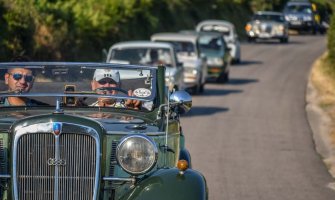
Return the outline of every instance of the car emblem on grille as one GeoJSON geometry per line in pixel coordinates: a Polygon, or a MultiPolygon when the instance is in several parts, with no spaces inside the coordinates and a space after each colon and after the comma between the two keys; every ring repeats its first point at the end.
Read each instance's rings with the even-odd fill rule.
{"type": "Polygon", "coordinates": [[[63,159],[50,158],[47,160],[47,164],[50,166],[57,166],[55,165],[60,166],[64,166],[66,165],[66,161],[63,159]]]}
{"type": "Polygon", "coordinates": [[[61,134],[62,124],[60,123],[56,122],[54,123],[53,124],[53,133],[57,136],[61,134]]]}

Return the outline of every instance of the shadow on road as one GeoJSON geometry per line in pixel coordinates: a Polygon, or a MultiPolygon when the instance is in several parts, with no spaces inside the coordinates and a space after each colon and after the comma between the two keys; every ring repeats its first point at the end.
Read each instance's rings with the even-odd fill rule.
{"type": "Polygon", "coordinates": [[[242,67],[250,65],[258,65],[264,63],[260,61],[241,60],[240,63],[233,64],[231,67],[242,67]]]}
{"type": "Polygon", "coordinates": [[[231,85],[242,85],[247,84],[259,82],[258,81],[257,79],[242,79],[234,78],[230,78],[228,83],[226,83],[224,84],[231,85]]]}
{"type": "Polygon", "coordinates": [[[222,112],[226,112],[230,109],[226,108],[218,107],[213,107],[197,106],[193,106],[189,112],[181,117],[190,117],[197,116],[210,115],[222,112]]]}
{"type": "Polygon", "coordinates": [[[225,89],[219,89],[205,88],[205,90],[203,94],[199,95],[200,96],[221,96],[228,95],[234,93],[239,93],[243,92],[243,90],[239,90],[225,89]]]}

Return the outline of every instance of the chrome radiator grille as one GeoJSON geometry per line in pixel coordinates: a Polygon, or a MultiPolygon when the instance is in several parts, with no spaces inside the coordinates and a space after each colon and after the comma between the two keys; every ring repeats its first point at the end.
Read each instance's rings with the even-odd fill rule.
{"type": "Polygon", "coordinates": [[[53,199],[57,200],[80,199],[94,199],[95,181],[97,174],[96,164],[97,160],[97,144],[95,139],[89,135],[84,134],[66,133],[62,133],[58,138],[50,133],[35,133],[31,134],[25,134],[20,137],[17,142],[16,173],[18,198],[24,200],[35,200],[53,199]]]}

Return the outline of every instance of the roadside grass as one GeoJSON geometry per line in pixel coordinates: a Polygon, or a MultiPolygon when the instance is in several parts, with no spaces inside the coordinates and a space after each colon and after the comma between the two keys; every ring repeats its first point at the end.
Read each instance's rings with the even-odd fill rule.
{"type": "MultiPolygon", "coordinates": [[[[313,84],[317,91],[318,95],[319,105],[330,118],[331,120],[330,125],[330,129],[329,138],[331,146],[332,154],[335,155],[335,67],[334,63],[330,63],[330,62],[327,58],[327,52],[321,58],[317,60],[312,69],[311,74],[311,79],[313,84]]],[[[335,166],[330,166],[335,164],[331,162],[327,164],[329,169],[333,169],[334,171],[335,166]]]]}

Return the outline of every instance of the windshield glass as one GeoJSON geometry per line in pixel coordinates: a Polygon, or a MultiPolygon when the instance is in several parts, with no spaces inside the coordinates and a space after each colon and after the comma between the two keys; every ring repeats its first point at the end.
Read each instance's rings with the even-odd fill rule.
{"type": "Polygon", "coordinates": [[[199,42],[200,52],[205,54],[206,56],[211,57],[222,56],[224,53],[224,49],[225,49],[223,41],[222,42],[222,37],[215,37],[208,35],[204,35],[199,38],[199,42]]]}
{"type": "Polygon", "coordinates": [[[230,31],[231,31],[229,27],[228,26],[218,25],[205,25],[201,27],[201,31],[206,31],[219,32],[226,36],[229,35],[230,35],[230,31]]]}
{"type": "Polygon", "coordinates": [[[192,57],[196,56],[196,52],[195,45],[193,43],[185,41],[164,41],[156,40],[159,42],[168,42],[172,44],[175,49],[176,52],[179,57],[178,56],[178,60],[180,56],[185,56],[192,57]]]}
{"type": "Polygon", "coordinates": [[[130,64],[148,65],[155,66],[162,64],[168,67],[175,67],[176,64],[174,64],[172,55],[170,49],[166,48],[125,48],[123,49],[113,49],[111,53],[110,61],[108,62],[126,61],[130,64]]]}
{"type": "Polygon", "coordinates": [[[307,5],[290,5],[286,7],[285,12],[300,13],[310,14],[312,13],[312,9],[311,6],[307,5]]]}
{"type": "Polygon", "coordinates": [[[55,106],[57,98],[62,106],[109,107],[131,109],[140,109],[151,110],[153,105],[152,103],[156,94],[154,81],[156,80],[154,67],[137,67],[126,65],[120,65],[92,63],[83,63],[73,64],[65,63],[0,63],[0,107],[25,106],[55,106]],[[135,105],[131,100],[135,100],[139,105],[135,105]]]}
{"type": "Polygon", "coordinates": [[[253,20],[268,21],[284,22],[285,21],[284,16],[280,15],[268,14],[257,14],[253,16],[253,20]]]}

